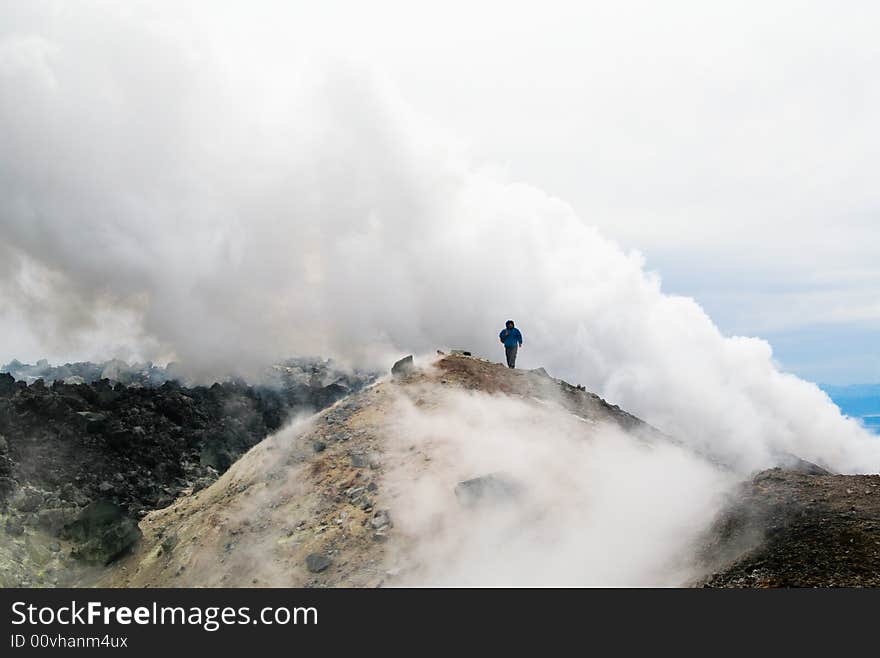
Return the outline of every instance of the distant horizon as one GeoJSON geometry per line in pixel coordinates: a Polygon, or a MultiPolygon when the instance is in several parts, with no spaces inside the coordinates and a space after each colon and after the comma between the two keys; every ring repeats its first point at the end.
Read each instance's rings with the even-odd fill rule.
{"type": "MultiPolygon", "coordinates": [[[[166,361],[160,360],[133,358],[127,358],[116,356],[111,356],[100,358],[52,358],[46,357],[22,359],[16,356],[9,358],[0,358],[0,372],[7,372],[6,367],[15,362],[23,366],[35,366],[44,361],[51,367],[56,367],[81,363],[89,363],[97,365],[114,361],[120,361],[130,366],[150,364],[159,368],[166,368],[173,364],[185,364],[185,361],[172,359],[166,361]]],[[[872,381],[854,381],[842,383],[835,383],[815,381],[806,377],[802,374],[788,369],[783,366],[782,371],[796,376],[805,381],[815,385],[830,395],[832,391],[836,393],[862,388],[877,389],[880,394],[880,379],[872,381]]],[[[321,354],[295,354],[277,358],[276,362],[280,363],[288,359],[327,359],[334,361],[334,357],[321,354]]]]}
{"type": "MultiPolygon", "coordinates": [[[[866,382],[838,385],[812,382],[828,395],[841,412],[846,416],[860,421],[867,431],[880,435],[880,382],[866,382]]],[[[142,365],[149,365],[159,370],[166,370],[178,362],[158,363],[147,360],[143,361],[127,361],[123,359],[113,358],[96,361],[85,360],[54,362],[48,359],[40,359],[30,362],[14,358],[6,361],[0,360],[0,374],[10,372],[9,366],[15,363],[22,367],[36,367],[45,361],[46,367],[54,368],[77,364],[102,365],[116,361],[122,362],[129,366],[142,365]]],[[[278,364],[291,359],[306,358],[329,358],[327,357],[305,357],[301,355],[278,359],[278,364]]]]}
{"type": "MultiPolygon", "coordinates": [[[[34,366],[45,360],[49,366],[57,367],[70,364],[83,363],[101,364],[113,361],[120,361],[132,366],[138,364],[151,364],[161,368],[165,368],[172,364],[186,364],[183,360],[172,359],[168,360],[159,360],[140,358],[128,358],[117,356],[82,358],[73,357],[69,358],[52,358],[45,356],[37,358],[22,358],[14,356],[9,358],[0,358],[0,372],[6,372],[5,368],[14,362],[27,366],[34,366]]],[[[835,382],[817,381],[800,372],[786,368],[784,364],[780,364],[782,371],[796,376],[810,383],[814,384],[827,393],[831,390],[840,389],[853,389],[861,387],[873,387],[880,388],[880,378],[873,380],[854,380],[841,383],[835,382]]],[[[310,355],[298,354],[278,357],[278,363],[287,359],[308,358],[320,358],[333,360],[333,356],[321,355],[310,355]]]]}
{"type": "MultiPolygon", "coordinates": [[[[184,364],[185,361],[173,359],[167,360],[158,360],[115,356],[84,358],[55,358],[45,357],[23,359],[16,356],[8,358],[0,358],[0,372],[6,372],[5,368],[14,362],[27,366],[36,366],[42,361],[46,361],[49,366],[55,367],[79,363],[85,363],[100,364],[112,361],[120,361],[132,366],[138,364],[151,364],[161,368],[165,368],[172,364],[184,364]]],[[[810,383],[814,384],[827,393],[831,389],[852,389],[862,387],[875,387],[880,388],[880,377],[876,380],[855,380],[842,383],[818,381],[812,379],[799,372],[787,368],[781,363],[781,370],[786,373],[792,374],[810,383]]],[[[321,355],[309,355],[299,354],[278,357],[278,363],[287,359],[308,358],[321,358],[333,360],[333,356],[321,355]]]]}

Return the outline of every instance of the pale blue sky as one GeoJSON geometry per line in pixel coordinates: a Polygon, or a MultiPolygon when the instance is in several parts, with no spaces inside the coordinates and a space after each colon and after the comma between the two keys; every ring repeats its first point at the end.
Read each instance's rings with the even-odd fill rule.
{"type": "MultiPolygon", "coordinates": [[[[813,318],[802,321],[786,319],[785,306],[790,299],[803,299],[805,304],[823,298],[824,289],[775,272],[755,271],[734,261],[708,262],[704,259],[659,252],[657,258],[648,258],[648,264],[663,273],[664,286],[669,292],[695,297],[721,329],[728,334],[758,335],[771,343],[776,360],[786,369],[814,382],[825,384],[843,384],[880,382],[880,350],[878,346],[880,323],[869,318],[838,321],[813,318]],[[774,308],[778,303],[784,308],[774,308]]],[[[827,293],[832,296],[846,294],[833,286],[827,293]]]]}

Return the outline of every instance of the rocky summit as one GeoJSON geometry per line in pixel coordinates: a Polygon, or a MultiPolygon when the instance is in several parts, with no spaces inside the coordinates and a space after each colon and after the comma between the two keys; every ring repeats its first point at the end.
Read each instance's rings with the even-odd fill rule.
{"type": "MultiPolygon", "coordinates": [[[[660,432],[593,394],[538,372],[511,370],[478,358],[458,354],[443,357],[429,367],[417,368],[406,358],[407,368],[395,367],[393,377],[345,398],[311,418],[286,429],[255,446],[211,486],[180,498],[170,506],[147,515],[140,524],[144,537],[133,553],[121,559],[96,582],[103,586],[320,586],[368,587],[416,583],[420,565],[411,554],[413,536],[395,520],[410,504],[406,495],[387,475],[403,465],[416,478],[421,470],[433,468],[430,446],[397,446],[391,437],[402,400],[423,409],[444,410],[443,391],[497,395],[540,405],[542,400],[551,400],[589,424],[603,421],[629,431],[646,441],[667,439],[660,432]]],[[[482,477],[449,481],[448,495],[464,508],[486,506],[521,493],[519,484],[504,474],[489,473],[482,477]]]]}

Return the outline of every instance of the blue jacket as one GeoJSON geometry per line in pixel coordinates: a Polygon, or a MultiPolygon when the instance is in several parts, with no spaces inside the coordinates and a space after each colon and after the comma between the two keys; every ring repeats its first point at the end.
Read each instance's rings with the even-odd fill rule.
{"type": "Polygon", "coordinates": [[[502,330],[499,335],[500,340],[504,343],[505,347],[513,347],[518,345],[522,345],[523,340],[522,335],[518,328],[515,327],[510,330],[506,329],[502,330]]]}

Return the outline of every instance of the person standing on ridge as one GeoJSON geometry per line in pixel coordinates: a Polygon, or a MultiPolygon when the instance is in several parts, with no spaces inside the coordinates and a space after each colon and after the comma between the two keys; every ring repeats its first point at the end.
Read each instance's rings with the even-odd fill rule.
{"type": "Polygon", "coordinates": [[[519,329],[515,328],[513,320],[507,320],[505,329],[502,330],[499,335],[500,342],[504,345],[505,349],[507,364],[509,368],[515,368],[515,364],[518,348],[522,346],[523,342],[522,335],[519,329]]]}

